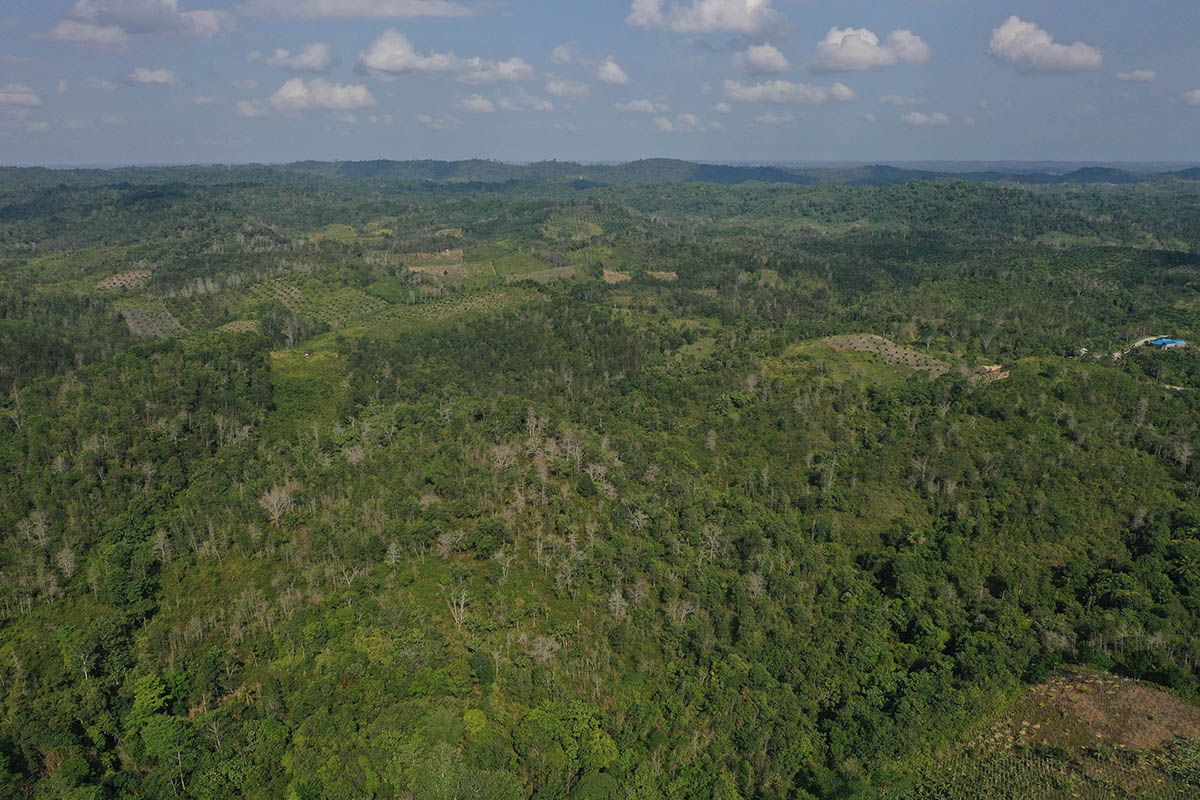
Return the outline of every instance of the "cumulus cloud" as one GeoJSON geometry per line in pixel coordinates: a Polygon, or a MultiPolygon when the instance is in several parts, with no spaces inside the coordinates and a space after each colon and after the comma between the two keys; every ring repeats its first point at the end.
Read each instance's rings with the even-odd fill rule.
{"type": "Polygon", "coordinates": [[[576,60],[578,53],[577,49],[574,45],[568,44],[562,44],[555,48],[550,55],[550,61],[556,64],[569,64],[576,60]]]}
{"type": "Polygon", "coordinates": [[[722,114],[729,114],[734,112],[733,106],[726,102],[722,101],[713,106],[713,111],[722,114]]]}
{"type": "Polygon", "coordinates": [[[1183,96],[1183,102],[1187,105],[1193,107],[1200,107],[1200,89],[1187,92],[1183,96]]]}
{"type": "Polygon", "coordinates": [[[750,46],[744,51],[734,56],[733,63],[734,67],[751,74],[763,74],[787,72],[791,66],[788,60],[780,50],[768,43],[750,46]]]}
{"type": "Polygon", "coordinates": [[[757,116],[754,121],[759,125],[770,126],[778,126],[787,125],[795,122],[795,116],[788,112],[781,112],[769,111],[757,116]]]}
{"type": "Polygon", "coordinates": [[[927,114],[920,112],[909,112],[900,119],[904,124],[914,127],[937,127],[950,125],[951,121],[946,113],[938,112],[927,114]]]}
{"type": "Polygon", "coordinates": [[[584,84],[552,76],[546,80],[545,88],[547,92],[556,97],[574,101],[583,100],[589,93],[589,87],[584,84]]]}
{"type": "Polygon", "coordinates": [[[47,37],[61,42],[106,47],[124,47],[134,36],[145,36],[171,34],[210,38],[236,30],[235,17],[227,11],[212,9],[187,11],[180,8],[179,0],[77,0],[68,13],[49,33],[47,37]]]}
{"type": "Polygon", "coordinates": [[[666,133],[695,133],[702,132],[712,129],[719,129],[718,125],[707,125],[694,114],[684,113],[671,118],[664,116],[655,117],[655,127],[658,131],[666,133]]]}
{"type": "Polygon", "coordinates": [[[249,0],[242,7],[241,12],[249,16],[299,19],[342,18],[382,19],[391,18],[448,17],[465,17],[475,14],[473,8],[448,0],[249,0]]]}
{"type": "Polygon", "coordinates": [[[689,3],[663,0],[633,0],[626,22],[631,27],[664,30],[679,34],[733,33],[748,35],[757,35],[773,31],[785,26],[786,22],[782,15],[772,8],[772,0],[693,0],[689,3]]]}
{"type": "Polygon", "coordinates": [[[443,132],[456,130],[461,127],[461,121],[456,118],[449,116],[422,114],[418,114],[416,118],[419,124],[432,130],[443,132]]]}
{"type": "Polygon", "coordinates": [[[670,110],[666,103],[653,101],[649,99],[635,99],[627,102],[615,104],[615,108],[620,112],[627,113],[641,113],[664,114],[670,110]]]}
{"type": "Polygon", "coordinates": [[[1075,72],[1100,70],[1104,64],[1101,50],[1081,42],[1067,45],[1055,42],[1051,34],[1034,23],[1025,21],[1016,16],[1012,16],[999,27],[994,29],[988,53],[997,59],[1011,64],[1023,72],[1075,72]]]}
{"type": "Polygon", "coordinates": [[[193,105],[200,107],[213,105],[217,103],[218,99],[216,97],[203,95],[201,96],[197,96],[193,98],[193,105]]]}
{"type": "Polygon", "coordinates": [[[301,72],[323,73],[329,70],[334,64],[336,60],[333,49],[328,43],[313,43],[294,53],[282,48],[276,49],[270,56],[264,56],[256,51],[247,56],[249,61],[261,61],[270,66],[301,72]]]}
{"type": "Polygon", "coordinates": [[[534,69],[520,57],[498,61],[476,57],[462,58],[451,52],[419,54],[406,36],[394,29],[388,29],[359,56],[359,66],[378,78],[388,79],[403,75],[427,75],[452,77],[463,83],[478,84],[521,81],[533,77],[534,69]]]}
{"type": "Polygon", "coordinates": [[[32,108],[39,107],[44,103],[34,89],[20,84],[10,84],[0,87],[0,105],[9,108],[32,108]]]}
{"type": "Polygon", "coordinates": [[[174,86],[180,82],[179,76],[171,70],[164,68],[154,68],[138,67],[131,71],[127,79],[130,84],[140,86],[174,86]]]}
{"type": "Polygon", "coordinates": [[[456,108],[460,111],[465,113],[482,114],[491,114],[496,112],[496,105],[489,99],[478,94],[474,94],[463,98],[456,104],[456,108]]]}
{"type": "Polygon", "coordinates": [[[543,98],[537,97],[526,92],[520,91],[513,95],[507,95],[499,99],[498,106],[501,110],[513,112],[533,111],[538,112],[552,111],[554,107],[553,103],[543,98]]]}
{"type": "Polygon", "coordinates": [[[595,70],[595,75],[596,79],[605,84],[617,86],[624,86],[629,85],[631,81],[628,75],[622,67],[610,56],[600,63],[595,70]]]}
{"type": "Polygon", "coordinates": [[[930,61],[931,50],[920,37],[907,30],[897,30],[890,33],[882,42],[875,33],[865,28],[841,28],[833,27],[818,45],[814,61],[809,65],[812,70],[822,72],[851,71],[865,71],[898,64],[921,64],[930,61]]]}
{"type": "Polygon", "coordinates": [[[1120,72],[1116,74],[1116,79],[1123,82],[1142,83],[1149,83],[1155,81],[1157,76],[1155,71],[1151,69],[1137,69],[1129,72],[1120,72]]]}
{"type": "Polygon", "coordinates": [[[897,107],[908,107],[925,105],[927,101],[925,97],[911,96],[905,96],[894,94],[886,94],[880,97],[881,104],[897,107]]]}
{"type": "Polygon", "coordinates": [[[276,92],[264,101],[242,101],[237,104],[237,112],[243,117],[261,117],[273,112],[289,116],[311,111],[321,111],[348,112],[374,106],[377,102],[369,89],[362,84],[339,84],[320,79],[307,80],[294,78],[284,83],[276,92]]]}
{"type": "Polygon", "coordinates": [[[799,83],[783,80],[776,80],[746,85],[736,81],[727,80],[724,85],[724,97],[739,102],[762,102],[780,104],[823,105],[830,102],[847,102],[856,99],[853,90],[839,82],[827,87],[804,83],[799,83]]]}
{"type": "Polygon", "coordinates": [[[114,91],[119,87],[116,83],[112,81],[96,77],[90,77],[85,79],[81,82],[84,87],[92,90],[110,92],[114,91]]]}

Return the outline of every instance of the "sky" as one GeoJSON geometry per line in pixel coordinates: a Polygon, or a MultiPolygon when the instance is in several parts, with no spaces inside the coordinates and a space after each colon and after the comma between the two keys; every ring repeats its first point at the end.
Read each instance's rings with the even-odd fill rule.
{"type": "Polygon", "coordinates": [[[461,159],[616,161],[658,156],[729,162],[897,161],[920,160],[1200,161],[1200,3],[1192,0],[349,0],[0,0],[0,164],[88,165],[279,162],[307,159],[461,159]]]}

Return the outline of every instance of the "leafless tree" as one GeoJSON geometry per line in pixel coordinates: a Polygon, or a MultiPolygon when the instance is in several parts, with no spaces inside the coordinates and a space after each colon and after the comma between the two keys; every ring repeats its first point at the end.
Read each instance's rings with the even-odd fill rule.
{"type": "Polygon", "coordinates": [[[628,607],[628,603],[621,588],[614,588],[608,599],[608,608],[613,617],[619,621],[624,619],[628,607]]]}
{"type": "Polygon", "coordinates": [[[468,595],[465,587],[461,587],[455,592],[453,592],[448,600],[448,604],[452,618],[457,628],[461,629],[465,621],[468,601],[468,595]]]}
{"type": "Polygon", "coordinates": [[[282,519],[293,507],[293,495],[291,483],[280,485],[274,485],[259,498],[259,504],[263,508],[272,524],[278,525],[282,519]]]}

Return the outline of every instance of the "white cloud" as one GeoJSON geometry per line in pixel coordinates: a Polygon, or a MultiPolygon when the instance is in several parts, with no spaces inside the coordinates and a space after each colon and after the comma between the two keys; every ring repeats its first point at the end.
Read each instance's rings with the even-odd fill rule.
{"type": "Polygon", "coordinates": [[[944,112],[936,112],[931,114],[927,114],[920,112],[911,112],[904,115],[900,120],[905,124],[914,127],[937,127],[950,125],[951,119],[944,112]]]}
{"type": "Polygon", "coordinates": [[[457,110],[465,113],[484,114],[493,114],[496,110],[496,106],[491,100],[478,94],[475,94],[461,99],[456,105],[457,110]]]}
{"type": "Polygon", "coordinates": [[[841,28],[833,27],[818,45],[816,56],[810,67],[814,71],[824,72],[847,71],[864,71],[899,64],[920,64],[928,62],[931,56],[930,47],[909,30],[897,30],[890,33],[882,43],[874,32],[865,28],[841,28]]]}
{"type": "Polygon", "coordinates": [[[1200,89],[1187,92],[1183,96],[1183,101],[1186,105],[1194,107],[1200,107],[1200,89]]]}
{"type": "Polygon", "coordinates": [[[734,112],[733,106],[726,102],[722,101],[713,106],[713,111],[722,114],[729,114],[734,112]]]}
{"type": "Polygon", "coordinates": [[[768,43],[750,46],[744,51],[734,56],[733,63],[734,67],[752,74],[784,73],[790,70],[791,66],[788,60],[780,50],[768,43]]]}
{"type": "Polygon", "coordinates": [[[668,4],[667,0],[632,0],[630,11],[625,22],[632,27],[666,30],[678,34],[730,33],[756,35],[778,30],[786,25],[784,17],[772,8],[772,0],[693,0],[689,2],[672,2],[668,4]]]}
{"type": "Polygon", "coordinates": [[[605,84],[617,86],[625,86],[630,84],[630,78],[623,68],[610,56],[599,64],[595,70],[595,75],[596,79],[605,84]]]}
{"type": "Polygon", "coordinates": [[[205,96],[197,96],[193,98],[193,105],[200,107],[208,106],[216,104],[218,101],[216,97],[210,96],[205,96]]]}
{"type": "Polygon", "coordinates": [[[57,92],[60,94],[67,94],[69,91],[69,82],[64,79],[60,79],[57,83],[57,92]]]}
{"type": "Polygon", "coordinates": [[[139,67],[132,70],[127,79],[130,84],[141,86],[173,86],[179,84],[179,76],[171,70],[163,68],[153,68],[139,67]]]}
{"type": "Polygon", "coordinates": [[[911,96],[905,96],[894,94],[886,94],[880,97],[881,104],[897,107],[904,107],[921,106],[925,105],[927,101],[925,97],[911,96]]]}
{"type": "Polygon", "coordinates": [[[577,49],[574,45],[568,44],[562,44],[555,48],[551,53],[549,58],[552,63],[563,65],[573,63],[579,55],[577,49]]]}
{"type": "Polygon", "coordinates": [[[545,87],[547,92],[556,97],[574,101],[582,100],[589,94],[589,87],[584,84],[552,76],[546,82],[545,87]]]}
{"type": "Polygon", "coordinates": [[[868,112],[864,112],[859,115],[861,119],[869,124],[876,124],[878,120],[876,116],[872,113],[868,112]]]}
{"type": "Polygon", "coordinates": [[[237,25],[234,16],[227,11],[211,9],[190,11],[181,10],[178,0],[77,0],[66,17],[51,30],[47,37],[61,42],[113,48],[126,46],[132,37],[171,34],[209,38],[235,30],[237,25]]]}
{"type": "Polygon", "coordinates": [[[459,17],[472,16],[475,12],[470,7],[446,0],[248,0],[242,7],[242,13],[251,16],[302,19],[339,18],[383,19],[390,18],[446,17],[459,17]]]}
{"type": "Polygon", "coordinates": [[[1120,72],[1116,74],[1116,79],[1123,82],[1142,83],[1149,83],[1155,81],[1157,77],[1156,72],[1151,69],[1137,69],[1129,72],[1120,72]]]}
{"type": "Polygon", "coordinates": [[[113,92],[119,87],[115,82],[100,78],[94,77],[90,77],[82,80],[82,85],[86,88],[98,91],[113,92]]]}
{"type": "Polygon", "coordinates": [[[66,19],[59,22],[49,33],[46,37],[62,43],[91,45],[99,47],[116,48],[125,46],[129,42],[129,37],[120,27],[113,25],[102,26],[66,19]]]}
{"type": "Polygon", "coordinates": [[[241,100],[236,105],[236,111],[238,115],[247,118],[257,118],[267,116],[269,112],[265,104],[259,101],[251,101],[241,100]]]}
{"type": "Polygon", "coordinates": [[[724,85],[724,97],[739,102],[762,102],[784,104],[822,105],[833,101],[846,102],[856,99],[853,90],[840,82],[828,87],[782,80],[777,80],[746,85],[736,81],[727,80],[724,85]]]}
{"type": "Polygon", "coordinates": [[[433,130],[443,132],[456,130],[461,127],[461,121],[453,117],[437,115],[419,114],[416,118],[419,123],[424,126],[433,130]]]}
{"type": "Polygon", "coordinates": [[[769,111],[757,116],[754,121],[759,125],[772,126],[778,126],[787,125],[795,122],[795,116],[788,112],[781,112],[769,111]]]}
{"type": "Polygon", "coordinates": [[[20,84],[10,84],[0,87],[0,106],[12,108],[31,108],[40,107],[44,102],[34,89],[20,84]]]}
{"type": "Polygon", "coordinates": [[[317,42],[306,46],[294,54],[288,50],[280,48],[275,50],[270,56],[265,57],[256,51],[247,56],[249,61],[262,61],[272,67],[282,68],[300,72],[322,73],[328,71],[334,64],[336,60],[333,49],[329,44],[317,42]]]}
{"type": "Polygon", "coordinates": [[[554,107],[553,103],[520,90],[517,94],[501,97],[498,101],[498,106],[501,110],[513,112],[533,111],[540,112],[552,111],[554,107]]]}
{"type": "Polygon", "coordinates": [[[461,58],[453,53],[432,53],[425,55],[418,53],[406,36],[394,29],[388,29],[359,57],[359,65],[377,78],[388,79],[403,75],[428,75],[453,77],[463,83],[478,84],[521,81],[533,77],[534,69],[520,57],[499,61],[477,58],[461,58]]]}
{"type": "Polygon", "coordinates": [[[665,103],[657,102],[647,99],[636,99],[623,103],[619,103],[615,104],[616,110],[626,113],[648,113],[663,114],[670,110],[665,103]]]}
{"type": "Polygon", "coordinates": [[[314,110],[326,110],[347,111],[370,107],[376,104],[375,98],[366,86],[359,84],[336,84],[319,78],[308,81],[299,78],[295,78],[288,81],[266,101],[270,106],[281,113],[288,114],[314,110]]]}
{"type": "Polygon", "coordinates": [[[665,116],[660,116],[655,119],[655,126],[658,131],[666,133],[692,133],[703,132],[711,128],[694,114],[687,113],[676,115],[673,119],[665,116]]]}
{"type": "Polygon", "coordinates": [[[994,29],[988,53],[994,57],[1013,65],[1023,72],[1072,72],[1100,70],[1104,64],[1101,51],[1082,42],[1066,45],[1055,42],[1052,35],[1034,23],[1025,21],[1016,16],[1012,16],[999,27],[994,29]]]}

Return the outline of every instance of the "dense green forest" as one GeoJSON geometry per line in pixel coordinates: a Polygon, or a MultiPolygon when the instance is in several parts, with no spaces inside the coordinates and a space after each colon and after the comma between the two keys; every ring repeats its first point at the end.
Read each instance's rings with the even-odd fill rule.
{"type": "Polygon", "coordinates": [[[878,169],[824,173],[657,162],[612,166],[379,163],[103,171],[0,170],[0,797],[25,798],[763,799],[968,797],[1196,797],[1200,783],[1200,350],[1136,346],[1150,336],[1200,336],[1200,185],[1184,176],[963,178],[878,169]],[[1129,746],[1100,722],[1052,735],[1047,695],[1086,688],[1166,728],[1129,746]],[[974,747],[1012,719],[1018,732],[1004,751],[974,747]]]}

